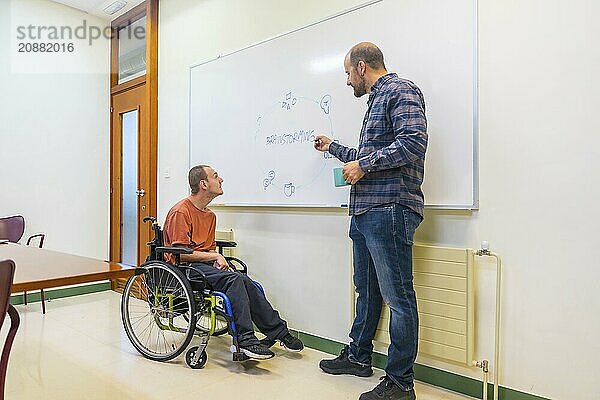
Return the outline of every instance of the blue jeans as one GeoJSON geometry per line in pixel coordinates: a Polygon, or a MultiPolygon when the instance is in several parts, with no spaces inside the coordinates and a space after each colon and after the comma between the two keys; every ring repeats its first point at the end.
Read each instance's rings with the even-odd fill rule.
{"type": "Polygon", "coordinates": [[[388,362],[385,370],[388,377],[405,390],[413,388],[414,371],[413,366],[417,354],[418,340],[418,318],[416,300],[413,284],[412,259],[412,248],[414,232],[422,220],[421,216],[405,206],[398,204],[390,204],[372,208],[365,213],[353,216],[351,220],[349,235],[353,242],[354,284],[358,295],[356,303],[356,314],[350,334],[349,356],[350,360],[370,366],[373,349],[372,343],[380,317],[383,301],[390,307],[391,315],[389,328],[391,343],[388,349],[388,362]]]}

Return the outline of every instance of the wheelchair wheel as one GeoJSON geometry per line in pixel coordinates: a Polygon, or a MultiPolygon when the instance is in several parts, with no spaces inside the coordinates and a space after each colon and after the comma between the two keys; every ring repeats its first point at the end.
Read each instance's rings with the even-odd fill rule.
{"type": "Polygon", "coordinates": [[[190,368],[194,369],[198,369],[203,368],[207,361],[207,355],[206,351],[202,351],[202,352],[198,361],[196,364],[192,364],[193,359],[195,356],[199,348],[196,346],[194,346],[187,351],[186,354],[185,359],[186,357],[186,363],[190,368]]]}
{"type": "Polygon", "coordinates": [[[127,335],[134,347],[145,357],[157,361],[166,361],[174,358],[181,354],[189,344],[193,336],[196,323],[195,305],[193,293],[190,284],[181,272],[170,265],[159,261],[151,261],[139,267],[145,272],[133,276],[127,281],[123,294],[121,304],[122,321],[127,335]]]}

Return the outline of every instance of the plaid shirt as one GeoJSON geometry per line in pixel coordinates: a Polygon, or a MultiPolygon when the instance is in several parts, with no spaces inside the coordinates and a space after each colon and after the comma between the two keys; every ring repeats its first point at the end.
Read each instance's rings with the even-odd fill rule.
{"type": "Polygon", "coordinates": [[[368,101],[368,108],[363,121],[358,149],[349,148],[334,142],[330,143],[329,152],[344,163],[359,159],[359,164],[365,175],[352,186],[350,194],[349,215],[361,214],[378,205],[397,203],[404,205],[423,216],[424,198],[421,188],[424,174],[424,163],[428,137],[426,131],[427,125],[423,95],[417,86],[407,80],[399,78],[394,72],[380,77],[372,86],[368,101]]]}

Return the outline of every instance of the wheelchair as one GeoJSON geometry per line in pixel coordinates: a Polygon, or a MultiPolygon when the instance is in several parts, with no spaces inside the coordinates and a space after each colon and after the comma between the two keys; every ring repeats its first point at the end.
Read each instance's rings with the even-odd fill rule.
{"type": "MultiPolygon", "coordinates": [[[[202,273],[180,262],[180,254],[191,254],[193,250],[180,247],[165,247],[162,230],[154,217],[145,217],[143,221],[151,223],[155,238],[149,243],[150,253],[145,262],[137,268],[125,285],[121,301],[121,312],[122,322],[126,333],[133,346],[146,358],[156,361],[168,361],[180,355],[189,345],[194,336],[200,337],[200,345],[189,348],[185,355],[186,364],[193,369],[203,368],[207,360],[206,350],[210,336],[217,336],[229,333],[232,337],[232,345],[233,361],[244,361],[250,358],[240,350],[230,301],[225,294],[211,289],[202,273]],[[175,257],[175,264],[170,264],[164,261],[164,256],[168,252],[175,257]]],[[[247,274],[247,265],[236,257],[225,257],[231,267],[240,273],[247,274]]],[[[224,247],[236,247],[236,242],[216,241],[221,255],[224,247]]],[[[255,282],[263,294],[263,288],[255,282]]]]}

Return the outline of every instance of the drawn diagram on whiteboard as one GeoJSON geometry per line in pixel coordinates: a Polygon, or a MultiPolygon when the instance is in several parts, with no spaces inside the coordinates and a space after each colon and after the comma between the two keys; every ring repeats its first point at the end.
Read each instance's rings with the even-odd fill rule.
{"type": "Polygon", "coordinates": [[[295,190],[296,189],[292,182],[284,184],[284,193],[286,197],[290,197],[294,194],[295,190]]]}
{"type": "Polygon", "coordinates": [[[324,113],[328,115],[330,112],[330,106],[331,96],[327,94],[322,97],[320,102],[320,106],[324,113]]]}
{"type": "Polygon", "coordinates": [[[257,163],[261,171],[259,184],[264,192],[269,191],[279,192],[283,198],[292,198],[316,182],[326,169],[332,157],[328,152],[322,153],[314,150],[314,141],[316,136],[320,134],[331,137],[335,137],[331,119],[332,105],[332,96],[324,93],[317,98],[311,98],[300,95],[293,90],[284,90],[278,99],[274,100],[271,107],[255,117],[256,124],[254,142],[256,147],[257,163]]]}
{"type": "Polygon", "coordinates": [[[270,170],[267,175],[267,176],[263,181],[263,189],[265,190],[272,184],[275,177],[275,172],[272,170],[270,170]]]}
{"type": "Polygon", "coordinates": [[[285,100],[283,101],[282,102],[282,109],[289,110],[296,104],[297,100],[297,98],[292,96],[292,92],[288,92],[285,96],[285,100]]]}

